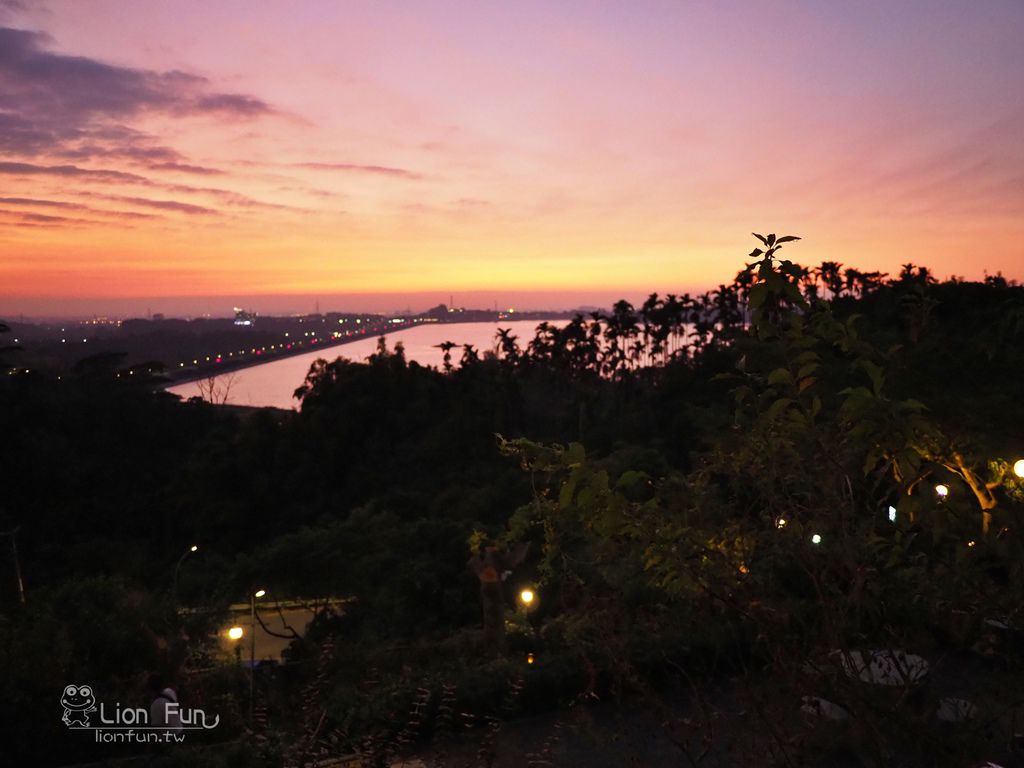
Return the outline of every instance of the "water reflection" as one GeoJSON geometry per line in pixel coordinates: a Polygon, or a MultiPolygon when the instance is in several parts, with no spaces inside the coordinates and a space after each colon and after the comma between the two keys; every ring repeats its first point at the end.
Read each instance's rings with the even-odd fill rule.
{"type": "MultiPolygon", "coordinates": [[[[214,380],[220,391],[227,389],[227,402],[236,405],[296,409],[299,404],[293,397],[294,390],[302,384],[312,362],[318,358],[333,359],[339,356],[361,362],[375,351],[378,337],[366,338],[336,347],[320,349],[296,356],[267,362],[221,375],[214,380]]],[[[404,344],[407,359],[420,364],[442,368],[444,352],[436,346],[448,340],[458,345],[452,351],[453,362],[457,363],[462,353],[462,346],[470,343],[480,354],[495,347],[495,336],[498,328],[510,328],[513,335],[518,337],[520,347],[525,348],[541,320],[492,323],[463,323],[419,326],[390,333],[387,337],[389,349],[400,340],[404,344]]],[[[200,396],[200,382],[188,382],[170,387],[168,391],[185,398],[200,396]]],[[[562,325],[564,320],[548,321],[553,325],[562,325]]]]}

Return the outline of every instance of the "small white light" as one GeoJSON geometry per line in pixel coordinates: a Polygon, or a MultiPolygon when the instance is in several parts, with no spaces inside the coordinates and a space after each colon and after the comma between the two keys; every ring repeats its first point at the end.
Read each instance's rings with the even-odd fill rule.
{"type": "Polygon", "coordinates": [[[895,507],[890,505],[888,508],[888,518],[890,522],[895,523],[896,519],[897,511],[895,507]]]}
{"type": "Polygon", "coordinates": [[[197,545],[193,545],[190,547],[190,551],[194,553],[194,552],[198,551],[199,547],[197,545]]]}
{"type": "Polygon", "coordinates": [[[943,499],[947,497],[949,493],[949,487],[943,484],[939,484],[935,486],[935,491],[938,496],[943,499]]]}
{"type": "Polygon", "coordinates": [[[244,631],[242,627],[238,626],[234,626],[229,629],[227,633],[229,639],[234,640],[238,640],[242,638],[244,631]]]}
{"type": "Polygon", "coordinates": [[[1016,476],[1024,478],[1024,459],[1019,459],[1013,466],[1013,470],[1016,476]]]}
{"type": "Polygon", "coordinates": [[[255,597],[258,598],[265,596],[266,592],[264,589],[258,589],[254,594],[255,597]]]}
{"type": "Polygon", "coordinates": [[[811,538],[812,543],[817,545],[821,543],[822,539],[822,537],[818,534],[813,534],[811,538]]]}
{"type": "Polygon", "coordinates": [[[787,524],[787,520],[781,517],[776,520],[776,528],[780,529],[784,528],[787,524]]]}

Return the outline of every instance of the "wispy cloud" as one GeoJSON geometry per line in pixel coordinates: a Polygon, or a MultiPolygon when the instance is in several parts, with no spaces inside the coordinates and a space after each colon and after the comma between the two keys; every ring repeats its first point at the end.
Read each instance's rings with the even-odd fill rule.
{"type": "Polygon", "coordinates": [[[67,55],[50,51],[51,39],[43,33],[0,26],[0,153],[21,156],[47,155],[79,160],[116,157],[143,162],[180,163],[183,157],[173,149],[153,143],[152,138],[123,124],[144,114],[162,114],[173,117],[205,116],[231,120],[250,119],[276,113],[274,109],[261,99],[246,94],[217,92],[206,78],[178,70],[160,71],[117,66],[89,57],[67,55]]]}
{"type": "Polygon", "coordinates": [[[394,177],[412,180],[423,180],[423,175],[403,168],[369,164],[317,162],[292,163],[292,167],[323,171],[371,174],[394,177]]]}
{"type": "Polygon", "coordinates": [[[55,209],[86,212],[96,215],[121,219],[157,219],[162,217],[157,215],[145,213],[97,208],[79,203],[32,198],[8,197],[1,197],[0,204],[36,208],[55,209]]]}
{"type": "Polygon", "coordinates": [[[23,176],[32,175],[42,175],[88,179],[103,182],[144,184],[151,184],[150,180],[136,174],[106,169],[87,169],[72,165],[42,165],[20,162],[0,162],[0,174],[23,176]]]}
{"type": "Polygon", "coordinates": [[[204,175],[208,176],[215,175],[223,175],[225,172],[219,169],[176,162],[162,162],[148,165],[149,170],[164,171],[169,171],[199,175],[204,175]]]}
{"type": "Polygon", "coordinates": [[[95,224],[96,222],[81,218],[4,209],[0,209],[0,224],[20,226],[22,225],[43,226],[84,225],[95,224]]]}
{"type": "Polygon", "coordinates": [[[183,213],[189,215],[212,216],[222,215],[220,211],[211,208],[174,200],[161,200],[127,196],[103,195],[98,197],[107,201],[130,205],[183,213]]]}
{"type": "MultiPolygon", "coordinates": [[[[303,211],[303,209],[292,206],[261,201],[246,195],[222,188],[194,186],[161,182],[137,174],[106,169],[89,169],[71,165],[43,165],[20,162],[0,162],[0,175],[25,176],[46,176],[70,178],[103,184],[135,185],[183,195],[207,195],[228,206],[254,209],[303,211]]],[[[168,205],[164,207],[190,213],[213,213],[217,211],[202,206],[176,202],[175,206],[168,205]]],[[[137,202],[145,198],[120,197],[109,195],[100,195],[79,189],[78,194],[123,201],[132,200],[137,202]]],[[[155,207],[161,207],[160,203],[171,203],[176,201],[149,201],[155,207]]]]}

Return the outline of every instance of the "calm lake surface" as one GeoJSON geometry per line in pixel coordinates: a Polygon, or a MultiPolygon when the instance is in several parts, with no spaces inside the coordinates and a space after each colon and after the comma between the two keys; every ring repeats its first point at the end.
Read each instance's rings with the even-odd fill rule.
{"type": "MultiPolygon", "coordinates": [[[[364,362],[376,349],[378,336],[240,369],[225,375],[232,377],[228,402],[235,405],[296,409],[300,404],[293,396],[294,390],[302,384],[311,365],[318,358],[332,360],[339,356],[358,362],[364,362]]],[[[459,347],[452,350],[452,363],[457,364],[462,354],[461,345],[470,344],[480,353],[494,349],[497,328],[510,328],[524,349],[541,320],[507,322],[424,325],[387,333],[389,350],[400,340],[404,345],[407,359],[423,365],[442,367],[444,353],[435,346],[449,340],[459,347]]],[[[167,390],[186,399],[200,394],[197,382],[188,382],[171,387],[167,390]]],[[[566,320],[552,320],[552,324],[561,325],[566,320]]]]}

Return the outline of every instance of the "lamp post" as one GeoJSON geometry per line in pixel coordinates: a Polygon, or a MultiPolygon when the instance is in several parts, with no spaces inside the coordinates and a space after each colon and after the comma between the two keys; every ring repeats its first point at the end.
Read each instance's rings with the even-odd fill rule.
{"type": "Polygon", "coordinates": [[[518,597],[526,622],[533,632],[532,625],[530,621],[530,611],[534,604],[536,599],[536,593],[532,588],[527,587],[520,590],[518,597]]]}
{"type": "Polygon", "coordinates": [[[179,572],[183,562],[190,554],[197,552],[199,548],[198,545],[192,545],[181,555],[176,564],[173,580],[173,595],[175,604],[177,604],[178,580],[179,572]]]}
{"type": "Polygon", "coordinates": [[[20,529],[20,525],[10,531],[0,532],[0,535],[9,536],[11,541],[11,548],[14,564],[16,581],[19,595],[19,601],[23,606],[26,602],[24,587],[18,554],[16,544],[16,534],[20,529]]]}
{"type": "Polygon", "coordinates": [[[255,670],[255,654],[256,600],[265,596],[266,592],[264,589],[259,589],[252,592],[250,596],[251,612],[250,646],[250,727],[253,727],[254,715],[255,670]]]}

